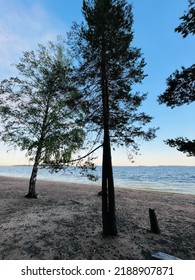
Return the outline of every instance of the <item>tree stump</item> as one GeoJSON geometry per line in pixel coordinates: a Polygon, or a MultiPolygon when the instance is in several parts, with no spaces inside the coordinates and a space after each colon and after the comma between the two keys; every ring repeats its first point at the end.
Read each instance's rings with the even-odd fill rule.
{"type": "Polygon", "coordinates": [[[160,234],[160,230],[158,224],[157,217],[154,209],[149,208],[149,215],[151,228],[151,232],[156,234],[160,234]]]}
{"type": "Polygon", "coordinates": [[[99,191],[98,194],[98,196],[102,196],[102,191],[99,191]]]}

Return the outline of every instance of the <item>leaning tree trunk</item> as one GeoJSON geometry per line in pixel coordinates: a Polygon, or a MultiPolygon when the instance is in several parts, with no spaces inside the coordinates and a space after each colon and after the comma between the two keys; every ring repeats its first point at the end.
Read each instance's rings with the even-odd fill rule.
{"type": "Polygon", "coordinates": [[[24,197],[29,198],[37,198],[36,189],[36,182],[38,171],[39,164],[40,162],[42,147],[42,143],[40,143],[36,153],[35,160],[32,171],[29,183],[29,189],[28,194],[24,197]]]}
{"type": "Polygon", "coordinates": [[[27,195],[24,197],[31,198],[37,198],[36,189],[36,181],[38,172],[38,168],[40,163],[41,156],[44,140],[46,128],[46,126],[48,118],[48,113],[50,105],[50,101],[52,101],[48,98],[45,110],[45,112],[42,126],[40,139],[39,140],[34,163],[30,179],[29,184],[29,191],[27,195]]]}

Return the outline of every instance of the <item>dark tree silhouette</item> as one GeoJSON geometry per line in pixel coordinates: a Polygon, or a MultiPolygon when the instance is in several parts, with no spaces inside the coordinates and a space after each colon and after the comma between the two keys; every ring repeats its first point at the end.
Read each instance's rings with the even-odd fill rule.
{"type": "MultiPolygon", "coordinates": [[[[176,70],[167,80],[167,88],[165,92],[158,97],[158,102],[161,104],[165,103],[169,107],[173,108],[177,106],[187,105],[195,101],[195,64],[187,68],[183,67],[181,71],[176,70]]],[[[180,18],[184,21],[175,29],[176,32],[180,32],[184,38],[190,34],[195,34],[195,0],[189,0],[188,11],[180,18]]],[[[171,147],[177,148],[177,150],[184,153],[188,156],[195,156],[195,140],[191,140],[181,137],[174,139],[169,139],[164,142],[171,147]]]]}
{"type": "Polygon", "coordinates": [[[170,147],[174,147],[175,148],[179,151],[184,153],[188,155],[186,156],[195,156],[195,140],[190,141],[189,139],[181,137],[179,137],[175,139],[169,139],[164,142],[170,146],[170,147]]]}
{"type": "Polygon", "coordinates": [[[189,0],[189,2],[188,9],[180,19],[182,20],[181,24],[176,28],[175,27],[175,31],[181,33],[184,38],[188,36],[190,34],[195,34],[195,0],[189,0]]]}
{"type": "Polygon", "coordinates": [[[83,96],[83,106],[86,116],[86,122],[88,125],[88,131],[98,134],[96,140],[103,143],[102,182],[102,203],[103,233],[106,235],[116,235],[117,231],[115,209],[115,199],[111,152],[111,145],[116,146],[125,146],[135,153],[139,150],[139,146],[137,142],[138,138],[148,141],[155,137],[155,129],[148,128],[144,131],[143,126],[149,124],[152,118],[148,115],[137,110],[148,95],[137,92],[133,92],[133,85],[137,83],[141,83],[145,76],[143,69],[145,65],[145,61],[142,57],[141,50],[132,46],[133,36],[132,26],[133,22],[132,6],[124,0],[91,0],[83,2],[83,14],[85,21],[80,25],[74,24],[69,35],[69,44],[76,60],[77,73],[77,77],[82,88],[83,96]]]}
{"type": "Polygon", "coordinates": [[[168,86],[166,90],[163,94],[159,96],[158,100],[160,104],[164,103],[168,106],[172,108],[186,104],[190,104],[191,102],[195,101],[195,65],[194,63],[191,67],[187,68],[182,67],[181,71],[176,70],[167,80],[167,86],[168,86]]]}

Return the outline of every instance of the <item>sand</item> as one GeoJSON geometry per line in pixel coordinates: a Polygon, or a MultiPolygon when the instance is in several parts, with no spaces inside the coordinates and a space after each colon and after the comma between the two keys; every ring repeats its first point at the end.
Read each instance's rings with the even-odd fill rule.
{"type": "Polygon", "coordinates": [[[155,252],[161,251],[185,260],[195,259],[195,196],[169,193],[142,191],[122,189],[116,189],[116,208],[118,232],[118,237],[103,237],[102,232],[101,203],[101,197],[97,195],[100,187],[87,185],[56,182],[50,182],[38,180],[37,187],[38,199],[27,199],[23,197],[28,192],[28,180],[24,179],[4,177],[0,177],[0,259],[13,260],[46,260],[65,259],[70,260],[76,259],[89,260],[93,259],[106,260],[117,260],[130,259],[137,260],[152,259],[151,255],[155,252]],[[150,224],[148,210],[150,208],[154,208],[156,212],[161,234],[155,234],[150,232],[150,224]]]}

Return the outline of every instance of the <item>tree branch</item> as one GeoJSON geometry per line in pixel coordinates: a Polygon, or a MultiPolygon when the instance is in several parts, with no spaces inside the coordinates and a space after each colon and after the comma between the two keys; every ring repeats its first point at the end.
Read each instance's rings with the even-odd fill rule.
{"type": "Polygon", "coordinates": [[[80,157],[81,158],[71,160],[65,163],[70,163],[75,162],[81,160],[85,158],[97,150],[104,145],[102,144],[100,145],[94,149],[90,152],[88,153],[84,156],[80,157]]]}

